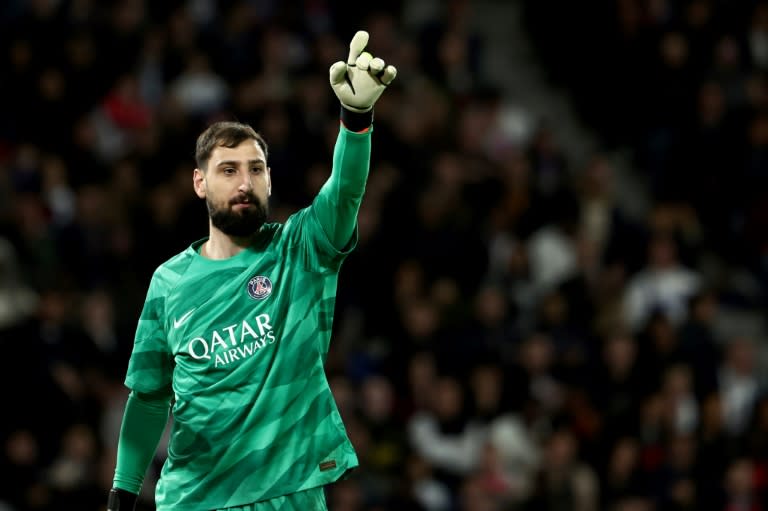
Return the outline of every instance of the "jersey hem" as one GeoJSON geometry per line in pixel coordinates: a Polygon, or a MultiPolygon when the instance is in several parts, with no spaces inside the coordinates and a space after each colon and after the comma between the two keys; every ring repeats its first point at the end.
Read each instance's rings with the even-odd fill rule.
{"type": "MultiPolygon", "coordinates": [[[[346,476],[349,471],[359,466],[359,463],[355,456],[350,462],[334,472],[318,474],[318,475],[310,478],[301,485],[297,486],[293,484],[281,486],[253,500],[247,499],[242,502],[238,502],[227,503],[223,506],[212,506],[206,502],[205,509],[226,510],[230,508],[236,508],[269,500],[311,489],[328,485],[337,482],[346,476]]],[[[183,504],[162,504],[158,503],[156,506],[156,511],[200,511],[200,503],[196,503],[187,505],[183,504]]]]}

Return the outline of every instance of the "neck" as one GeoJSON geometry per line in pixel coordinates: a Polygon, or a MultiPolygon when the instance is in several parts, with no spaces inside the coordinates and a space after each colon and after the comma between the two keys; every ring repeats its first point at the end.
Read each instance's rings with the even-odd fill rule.
{"type": "Polygon", "coordinates": [[[254,236],[237,237],[228,235],[211,225],[209,232],[209,238],[201,247],[201,255],[210,259],[225,259],[237,255],[250,245],[254,236]]]}

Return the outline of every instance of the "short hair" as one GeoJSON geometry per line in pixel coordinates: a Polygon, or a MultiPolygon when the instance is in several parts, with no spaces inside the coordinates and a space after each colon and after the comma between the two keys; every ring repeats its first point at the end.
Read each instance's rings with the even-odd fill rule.
{"type": "Polygon", "coordinates": [[[244,141],[251,139],[256,141],[263,151],[266,160],[268,153],[268,147],[264,138],[249,125],[243,123],[231,121],[220,121],[212,124],[197,137],[195,157],[197,166],[200,170],[205,170],[212,153],[215,148],[220,146],[230,148],[236,147],[244,141]]]}

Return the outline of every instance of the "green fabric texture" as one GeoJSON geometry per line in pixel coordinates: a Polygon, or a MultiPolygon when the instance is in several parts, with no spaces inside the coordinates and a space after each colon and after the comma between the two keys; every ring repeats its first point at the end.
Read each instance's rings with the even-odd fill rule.
{"type": "Polygon", "coordinates": [[[215,511],[328,511],[324,493],[322,486],[303,491],[243,506],[224,508],[215,511]]]}
{"type": "Polygon", "coordinates": [[[145,475],[154,455],[168,420],[170,407],[170,397],[163,393],[153,394],[142,394],[131,392],[127,400],[120,432],[117,454],[116,468],[113,483],[113,487],[139,494],[145,475]]]}
{"type": "Polygon", "coordinates": [[[331,175],[321,189],[315,201],[318,220],[333,246],[341,250],[348,244],[355,230],[359,208],[361,204],[369,171],[372,129],[365,133],[354,133],[342,128],[343,132],[339,134],[339,139],[334,147],[333,168],[331,175]],[[355,166],[343,165],[344,161],[356,162],[355,166]]]}

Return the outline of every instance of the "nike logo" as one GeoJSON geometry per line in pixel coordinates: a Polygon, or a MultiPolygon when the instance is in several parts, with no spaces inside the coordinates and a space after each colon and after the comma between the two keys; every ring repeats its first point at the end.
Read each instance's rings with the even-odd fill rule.
{"type": "Polygon", "coordinates": [[[196,309],[195,307],[187,312],[182,316],[178,318],[174,319],[173,324],[174,328],[178,328],[184,324],[189,318],[196,309]]]}

